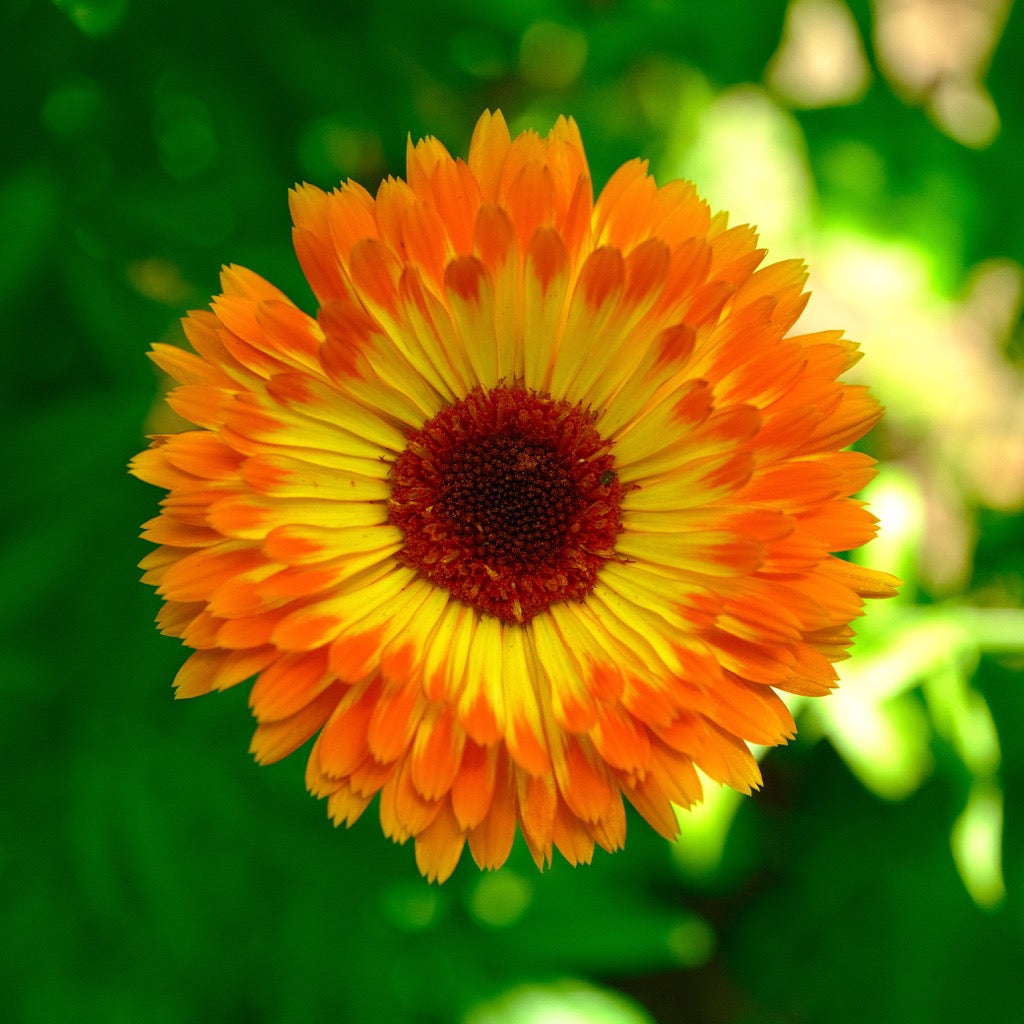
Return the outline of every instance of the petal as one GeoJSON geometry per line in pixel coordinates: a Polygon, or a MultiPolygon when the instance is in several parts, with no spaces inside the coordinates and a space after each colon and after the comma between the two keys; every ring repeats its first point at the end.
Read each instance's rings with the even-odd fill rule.
{"type": "Polygon", "coordinates": [[[334,685],[317,696],[307,705],[285,718],[262,722],[258,725],[250,745],[250,750],[259,764],[268,764],[276,762],[292,753],[315,734],[329,717],[339,700],[341,687],[334,685]]]}
{"type": "Polygon", "coordinates": [[[429,882],[443,882],[451,875],[460,858],[465,841],[465,835],[448,803],[443,801],[437,815],[429,826],[416,836],[415,846],[416,865],[429,882]]]}

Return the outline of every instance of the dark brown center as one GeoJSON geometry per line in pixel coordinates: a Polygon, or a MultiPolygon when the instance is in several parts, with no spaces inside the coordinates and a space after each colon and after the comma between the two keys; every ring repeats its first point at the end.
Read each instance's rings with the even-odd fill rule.
{"type": "Polygon", "coordinates": [[[389,520],[403,531],[405,542],[397,558],[466,604],[508,622],[525,622],[557,601],[581,600],[593,589],[601,565],[614,554],[615,541],[622,528],[620,503],[624,490],[615,473],[609,444],[594,430],[594,416],[583,408],[516,386],[476,389],[460,402],[441,411],[412,436],[393,468],[389,520]]]}

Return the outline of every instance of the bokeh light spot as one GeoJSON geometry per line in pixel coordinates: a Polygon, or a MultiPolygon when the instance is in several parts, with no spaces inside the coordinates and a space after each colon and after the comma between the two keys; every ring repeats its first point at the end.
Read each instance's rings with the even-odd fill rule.
{"type": "Polygon", "coordinates": [[[530,25],[523,35],[520,46],[520,69],[525,80],[537,88],[554,90],[568,87],[578,79],[586,63],[588,49],[586,36],[577,29],[547,21],[539,21],[530,25]]]}
{"type": "Polygon", "coordinates": [[[839,0],[793,0],[787,12],[781,45],[766,70],[767,82],[781,95],[797,107],[814,108],[853,103],[862,97],[870,82],[870,70],[856,23],[848,7],[839,0]]]}
{"type": "Polygon", "coordinates": [[[103,105],[103,98],[99,87],[93,79],[83,75],[76,75],[55,84],[45,99],[42,109],[42,121],[47,130],[57,136],[68,138],[80,137],[94,127],[103,105]]]}
{"type": "Polygon", "coordinates": [[[128,280],[138,293],[154,301],[173,306],[178,306],[189,299],[192,289],[182,275],[180,268],[170,261],[155,257],[131,262],[126,269],[128,280]]]}
{"type": "Polygon", "coordinates": [[[520,919],[533,900],[533,886],[527,879],[507,869],[501,872],[479,876],[469,895],[469,911],[474,918],[481,923],[494,928],[508,927],[520,919]]]}
{"type": "Polygon", "coordinates": [[[381,174],[384,164],[384,154],[379,136],[370,129],[352,125],[334,117],[316,118],[305,125],[299,140],[299,159],[304,172],[311,180],[326,183],[350,177],[359,181],[370,183],[381,174]]]}
{"type": "Polygon", "coordinates": [[[196,179],[211,168],[218,158],[220,150],[208,106],[197,97],[167,88],[158,90],[154,124],[161,165],[168,174],[180,180],[196,179]]]}
{"type": "Polygon", "coordinates": [[[419,932],[427,930],[437,924],[442,914],[442,896],[437,888],[428,888],[412,882],[395,882],[380,889],[381,910],[384,916],[392,925],[405,932],[419,932]]]}
{"type": "Polygon", "coordinates": [[[694,968],[702,966],[710,960],[715,948],[715,935],[708,923],[696,916],[691,916],[672,929],[669,935],[669,947],[680,964],[688,968],[694,968]]]}
{"type": "Polygon", "coordinates": [[[127,13],[128,5],[127,0],[53,0],[54,6],[63,11],[72,22],[86,35],[96,37],[104,35],[114,30],[121,22],[127,13]]]}
{"type": "Polygon", "coordinates": [[[922,104],[940,129],[964,145],[981,148],[993,142],[1000,129],[999,115],[983,81],[1012,7],[1010,0],[874,0],[874,20],[875,50],[880,67],[891,83],[909,101],[922,104]]]}
{"type": "Polygon", "coordinates": [[[463,1024],[653,1024],[652,1019],[636,1005],[621,995],[604,990],[580,981],[565,980],[543,985],[526,985],[518,986],[495,999],[477,1005],[464,1017],[463,1024]]]}

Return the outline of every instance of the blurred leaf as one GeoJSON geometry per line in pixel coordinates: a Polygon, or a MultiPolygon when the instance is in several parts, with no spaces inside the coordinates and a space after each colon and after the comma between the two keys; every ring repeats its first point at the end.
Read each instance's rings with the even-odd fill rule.
{"type": "Polygon", "coordinates": [[[960,876],[975,902],[980,906],[991,909],[999,905],[1006,895],[1002,872],[1003,794],[997,786],[990,782],[977,782],[973,785],[967,805],[953,826],[951,841],[954,856],[960,876]]]}

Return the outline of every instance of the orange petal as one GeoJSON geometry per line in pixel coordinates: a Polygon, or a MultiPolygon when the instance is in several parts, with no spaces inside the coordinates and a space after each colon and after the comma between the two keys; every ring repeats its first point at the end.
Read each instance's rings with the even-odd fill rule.
{"type": "MultiPolygon", "coordinates": [[[[486,748],[466,739],[461,765],[451,788],[451,804],[453,812],[462,828],[468,830],[477,827],[488,812],[494,795],[499,764],[499,756],[496,747],[486,748]]],[[[501,759],[501,771],[509,771],[503,755],[501,759]]]]}
{"type": "Polygon", "coordinates": [[[380,695],[379,682],[370,681],[350,689],[340,703],[318,738],[311,757],[311,762],[315,759],[319,770],[325,775],[339,780],[351,775],[369,756],[367,731],[370,719],[380,695]]]}
{"type": "Polygon", "coordinates": [[[427,710],[417,730],[410,755],[410,769],[412,782],[423,796],[429,799],[438,799],[449,791],[460,771],[466,739],[461,729],[455,724],[451,711],[442,705],[432,703],[427,710]]]}
{"type": "Polygon", "coordinates": [[[511,773],[505,770],[497,775],[495,791],[485,818],[469,834],[469,847],[474,860],[481,869],[495,869],[501,866],[508,857],[515,835],[517,820],[514,812],[515,806],[511,773]]]}
{"type": "Polygon", "coordinates": [[[244,681],[259,672],[275,658],[278,652],[273,647],[265,647],[254,650],[225,652],[213,650],[207,651],[197,651],[184,663],[174,679],[175,694],[176,698],[188,698],[228,688],[244,681]]]}
{"type": "Polygon", "coordinates": [[[761,775],[757,763],[744,743],[731,734],[720,729],[710,722],[707,740],[696,762],[711,779],[730,786],[743,794],[749,793],[761,785],[761,775]]]}
{"type": "Polygon", "coordinates": [[[410,778],[408,762],[403,761],[381,789],[379,810],[382,829],[385,835],[400,843],[423,832],[441,811],[443,802],[428,800],[417,791],[410,778]]]}
{"type": "Polygon", "coordinates": [[[600,759],[594,756],[593,747],[571,736],[565,741],[562,758],[555,760],[555,773],[559,789],[567,807],[579,818],[589,822],[596,822],[605,816],[612,798],[612,786],[606,769],[600,759]]]}
{"type": "Polygon", "coordinates": [[[259,723],[250,745],[250,750],[259,764],[270,764],[282,759],[293,752],[317,732],[331,714],[341,696],[342,688],[335,684],[317,696],[307,705],[286,718],[259,723]]]}
{"type": "Polygon", "coordinates": [[[465,843],[465,835],[447,801],[442,801],[438,814],[430,825],[415,838],[415,853],[417,866],[429,882],[444,882],[455,869],[465,843]]]}
{"type": "MultiPolygon", "coordinates": [[[[249,704],[258,721],[278,721],[294,715],[314,700],[330,683],[333,678],[328,666],[325,652],[319,651],[306,654],[283,655],[261,672],[250,693],[249,704]]],[[[336,690],[339,697],[343,690],[336,690]]]]}
{"type": "Polygon", "coordinates": [[[161,594],[168,599],[182,602],[203,600],[219,585],[260,564],[263,556],[255,549],[243,547],[222,545],[215,548],[199,550],[185,556],[167,568],[160,589],[161,594]]]}
{"type": "Polygon", "coordinates": [[[469,147],[468,165],[479,185],[482,201],[491,202],[496,201],[498,184],[502,167],[511,146],[511,138],[504,118],[500,111],[485,111],[476,124],[469,147]]]}
{"type": "Polygon", "coordinates": [[[524,837],[538,863],[551,862],[553,828],[555,815],[559,799],[557,787],[551,775],[538,777],[518,772],[516,778],[518,814],[524,837]]]}
{"type": "Polygon", "coordinates": [[[367,727],[367,741],[371,752],[377,760],[384,763],[397,760],[409,747],[425,708],[425,704],[416,687],[406,682],[385,685],[379,694],[367,727]]]}
{"type": "Polygon", "coordinates": [[[559,799],[552,824],[552,840],[554,845],[571,865],[591,863],[594,847],[594,838],[589,829],[567,806],[563,801],[559,799]]]}

